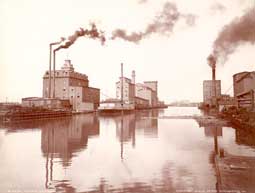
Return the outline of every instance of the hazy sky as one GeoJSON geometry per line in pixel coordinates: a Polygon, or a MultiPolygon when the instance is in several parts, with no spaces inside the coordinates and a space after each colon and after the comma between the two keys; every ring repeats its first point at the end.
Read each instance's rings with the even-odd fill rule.
{"type": "MultiPolygon", "coordinates": [[[[98,27],[104,31],[107,39],[106,43],[103,47],[99,41],[81,37],[68,49],[63,49],[57,52],[56,64],[58,70],[63,64],[65,58],[71,59],[76,71],[89,75],[90,86],[100,88],[102,93],[115,97],[115,84],[120,74],[120,63],[124,62],[124,72],[127,77],[131,77],[131,71],[135,69],[137,82],[157,80],[159,85],[159,97],[168,102],[176,100],[188,99],[194,101],[202,101],[202,81],[211,78],[211,71],[206,59],[212,50],[212,46],[214,41],[223,27],[255,7],[255,0],[174,0],[170,1],[154,0],[45,0],[0,0],[0,21],[1,25],[0,36],[0,101],[20,101],[22,97],[37,96],[42,96],[42,76],[48,68],[49,58],[49,43],[57,41],[62,37],[67,37],[73,34],[80,27],[87,28],[91,22],[95,22],[98,27]],[[157,31],[148,35],[138,43],[134,43],[120,39],[110,40],[113,31],[119,28],[124,29],[129,33],[136,32],[144,32],[150,24],[157,21],[158,17],[164,8],[167,2],[171,2],[171,6],[175,4],[181,17],[169,26],[167,33],[163,34],[157,31]],[[189,21],[195,22],[191,26],[189,21]],[[190,21],[188,16],[192,16],[190,21]]],[[[223,65],[219,65],[217,72],[217,78],[222,80],[222,90],[223,94],[232,84],[232,75],[237,72],[244,71],[250,71],[255,69],[255,44],[244,43],[240,45],[234,53],[229,56],[229,60],[223,65]]],[[[229,93],[233,93],[231,88],[229,93]]]]}

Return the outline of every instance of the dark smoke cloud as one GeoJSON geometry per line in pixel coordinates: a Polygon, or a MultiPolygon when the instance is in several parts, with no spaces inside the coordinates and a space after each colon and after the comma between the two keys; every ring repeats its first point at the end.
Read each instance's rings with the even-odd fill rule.
{"type": "Polygon", "coordinates": [[[53,51],[57,51],[63,48],[68,48],[73,44],[74,44],[77,39],[82,36],[94,39],[99,39],[103,45],[105,41],[106,40],[104,36],[103,32],[99,31],[94,23],[91,24],[91,29],[86,29],[80,28],[79,30],[75,31],[75,33],[67,38],[67,40],[63,41],[65,40],[61,39],[63,40],[61,45],[53,51]]]}
{"type": "Polygon", "coordinates": [[[249,43],[254,44],[255,42],[255,8],[249,10],[245,15],[240,18],[236,18],[229,24],[225,26],[218,36],[214,43],[213,48],[213,53],[212,53],[220,63],[224,63],[228,60],[229,55],[233,53],[239,45],[241,45],[245,43],[249,43]]]}
{"type": "Polygon", "coordinates": [[[112,32],[112,39],[120,38],[125,40],[128,41],[137,43],[144,38],[145,38],[153,33],[159,33],[165,35],[170,35],[176,23],[180,18],[184,18],[185,19],[187,24],[190,25],[194,25],[195,23],[195,16],[190,14],[186,15],[184,15],[180,14],[175,4],[170,2],[166,2],[163,7],[163,9],[161,13],[155,17],[154,21],[148,25],[144,31],[142,32],[133,32],[129,34],[123,29],[118,29],[112,32]]]}

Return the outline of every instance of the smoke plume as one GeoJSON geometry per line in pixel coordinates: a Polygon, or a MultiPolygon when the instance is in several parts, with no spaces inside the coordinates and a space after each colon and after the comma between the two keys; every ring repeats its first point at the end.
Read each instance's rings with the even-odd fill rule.
{"type": "Polygon", "coordinates": [[[184,18],[185,19],[187,24],[190,25],[194,25],[195,20],[195,16],[190,14],[186,15],[184,15],[180,14],[175,4],[170,2],[166,2],[163,7],[163,9],[161,13],[156,16],[153,22],[148,25],[144,31],[140,32],[133,32],[129,34],[123,29],[116,29],[116,30],[112,32],[112,39],[120,38],[131,42],[137,43],[144,38],[154,33],[159,33],[165,35],[170,35],[176,23],[180,18],[184,18]]]}
{"type": "Polygon", "coordinates": [[[225,26],[221,32],[219,34],[217,38],[214,42],[213,49],[213,56],[215,56],[217,60],[218,61],[223,64],[224,63],[228,60],[229,55],[233,53],[239,45],[246,43],[249,43],[254,44],[255,42],[255,9],[251,9],[251,10],[241,17],[242,18],[235,19],[229,24],[225,26]]]}
{"type": "Polygon", "coordinates": [[[79,30],[75,31],[75,33],[67,38],[68,39],[62,41],[60,46],[53,51],[57,51],[63,48],[68,48],[73,44],[74,44],[76,40],[80,37],[84,36],[94,39],[99,39],[103,45],[106,40],[104,35],[103,32],[99,31],[94,23],[91,24],[91,29],[86,29],[80,28],[79,30]]]}

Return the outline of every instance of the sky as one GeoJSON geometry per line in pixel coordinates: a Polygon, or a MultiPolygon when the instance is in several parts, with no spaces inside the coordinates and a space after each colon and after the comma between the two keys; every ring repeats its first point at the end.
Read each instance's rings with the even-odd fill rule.
{"type": "MultiPolygon", "coordinates": [[[[56,59],[56,68],[60,69],[66,59],[70,59],[76,71],[88,75],[90,87],[100,88],[104,96],[115,97],[115,83],[120,75],[120,64],[124,63],[124,76],[131,78],[131,71],[136,70],[136,82],[151,81],[158,80],[159,98],[167,102],[172,102],[178,100],[202,101],[203,93],[203,80],[211,79],[211,70],[207,62],[208,55],[212,52],[214,42],[225,26],[236,20],[255,8],[255,0],[168,0],[110,0],[106,1],[94,0],[0,0],[0,21],[1,25],[0,36],[0,102],[9,101],[21,102],[21,98],[34,96],[42,97],[42,78],[49,65],[49,43],[61,40],[60,37],[68,37],[81,27],[85,29],[90,28],[90,23],[95,23],[98,28],[103,31],[106,38],[105,44],[101,45],[100,41],[84,37],[80,37],[74,44],[67,49],[62,49],[57,52],[56,59]],[[128,41],[118,37],[112,40],[112,33],[118,29],[122,29],[128,34],[144,34],[139,42],[128,41]],[[144,35],[150,24],[157,24],[158,29],[144,35]],[[164,15],[169,15],[173,22],[164,22],[164,15]],[[166,5],[170,5],[173,9],[166,9],[166,5]],[[178,17],[173,17],[176,12],[178,17]]],[[[244,42],[237,46],[233,53],[229,54],[228,60],[224,63],[217,64],[217,78],[222,80],[222,93],[232,94],[233,74],[243,71],[253,71],[255,67],[255,44],[244,42]]]]}

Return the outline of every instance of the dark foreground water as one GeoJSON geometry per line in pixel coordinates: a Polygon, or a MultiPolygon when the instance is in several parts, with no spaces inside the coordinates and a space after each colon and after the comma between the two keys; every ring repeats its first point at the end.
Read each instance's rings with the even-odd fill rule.
{"type": "Polygon", "coordinates": [[[165,192],[215,192],[217,181],[213,156],[215,151],[215,138],[217,137],[218,147],[230,154],[255,157],[255,151],[254,136],[241,132],[230,127],[202,126],[192,119],[165,119],[159,117],[166,116],[201,114],[196,108],[188,107],[170,107],[169,109],[156,111],[143,111],[128,115],[111,117],[102,117],[90,114],[54,120],[44,120],[20,123],[15,125],[1,126],[0,131],[0,192],[85,192],[152,192],[156,193],[165,192]]]}

